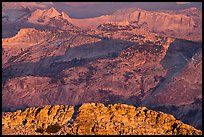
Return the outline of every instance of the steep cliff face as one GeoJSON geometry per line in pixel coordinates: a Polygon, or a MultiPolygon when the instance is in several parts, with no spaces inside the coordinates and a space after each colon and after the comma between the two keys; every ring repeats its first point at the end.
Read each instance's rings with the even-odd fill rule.
{"type": "Polygon", "coordinates": [[[113,16],[110,21],[117,22],[125,21],[125,20],[131,23],[132,22],[136,22],[140,25],[142,25],[147,28],[154,31],[160,31],[160,32],[164,31],[164,32],[168,31],[172,31],[177,32],[181,31],[185,33],[186,33],[188,29],[189,33],[190,31],[193,27],[195,24],[194,20],[190,20],[192,19],[188,16],[184,14],[180,14],[170,13],[162,11],[157,11],[151,12],[153,11],[147,11],[139,9],[134,10],[126,9],[128,10],[123,10],[116,12],[113,16]]]}
{"type": "Polygon", "coordinates": [[[105,106],[104,104],[87,103],[77,107],[60,105],[52,106],[43,106],[35,108],[26,108],[24,111],[18,110],[15,112],[7,112],[3,114],[2,121],[3,134],[16,134],[20,135],[27,134],[65,134],[80,135],[84,134],[89,135],[195,135],[202,134],[202,131],[196,129],[175,119],[172,115],[147,109],[146,107],[138,107],[130,106],[123,104],[117,104],[105,106]]]}
{"type": "Polygon", "coordinates": [[[106,23],[107,22],[117,23],[120,25],[127,25],[127,21],[130,25],[138,26],[144,28],[149,31],[163,35],[171,36],[186,39],[200,41],[202,41],[201,34],[202,22],[201,24],[202,17],[201,19],[201,14],[198,9],[197,12],[194,12],[190,8],[187,13],[187,11],[179,11],[175,12],[167,11],[148,11],[140,9],[122,9],[124,10],[119,10],[114,13],[111,15],[102,16],[94,18],[86,19],[71,19],[72,23],[83,28],[96,28],[102,24],[106,23]],[[192,12],[195,14],[189,14],[192,13],[192,12]]]}

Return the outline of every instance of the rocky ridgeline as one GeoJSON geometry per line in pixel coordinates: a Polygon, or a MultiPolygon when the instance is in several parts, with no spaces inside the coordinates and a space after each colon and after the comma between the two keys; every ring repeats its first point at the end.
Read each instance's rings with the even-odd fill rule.
{"type": "Polygon", "coordinates": [[[167,135],[165,134],[172,135],[191,135],[202,134],[202,131],[196,129],[175,119],[172,115],[147,109],[146,107],[138,107],[130,106],[123,104],[117,104],[105,106],[104,104],[94,103],[86,103],[80,106],[72,106],[60,105],[52,106],[48,105],[35,108],[26,108],[24,111],[18,110],[15,112],[10,113],[10,112],[3,113],[2,120],[2,128],[3,134],[60,134],[65,135],[74,134],[103,135],[148,135],[152,134],[167,135]]]}

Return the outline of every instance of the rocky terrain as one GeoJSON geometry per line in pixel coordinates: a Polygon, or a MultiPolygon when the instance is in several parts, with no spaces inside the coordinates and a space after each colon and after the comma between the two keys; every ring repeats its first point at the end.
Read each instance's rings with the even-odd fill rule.
{"type": "Polygon", "coordinates": [[[48,105],[35,108],[26,108],[24,111],[18,110],[12,113],[4,113],[2,119],[2,125],[3,135],[9,134],[18,135],[31,135],[35,134],[40,135],[53,135],[57,134],[64,135],[201,135],[202,131],[198,130],[193,127],[183,123],[172,116],[172,115],[161,112],[157,112],[149,109],[145,107],[138,107],[130,106],[123,104],[111,104],[107,106],[103,104],[97,103],[86,103],[81,105],[73,107],[73,106],[60,105],[52,106],[48,105]]]}
{"type": "MultiPolygon", "coordinates": [[[[85,103],[97,103],[110,104],[121,103],[141,107],[145,106],[153,110],[161,111],[173,115],[177,119],[198,129],[202,130],[202,44],[201,34],[202,26],[202,12],[195,8],[173,11],[148,11],[136,8],[119,10],[110,15],[102,16],[94,18],[82,19],[74,19],[64,12],[60,12],[51,6],[51,2],[49,9],[45,4],[33,3],[35,7],[26,5],[23,7],[16,3],[15,8],[21,11],[14,14],[19,14],[19,18],[13,17],[14,13],[8,10],[8,5],[4,6],[2,19],[3,27],[3,36],[6,34],[2,41],[2,111],[7,113],[30,107],[37,107],[43,105],[61,105],[76,106],[85,103]]],[[[112,134],[139,134],[139,132],[132,130],[136,127],[132,126],[129,132],[118,130],[112,131],[112,134]]],[[[81,134],[85,133],[83,129],[76,131],[78,125],[71,127],[71,131],[66,130],[66,134],[81,134]]],[[[87,129],[86,133],[100,134],[103,129],[99,130],[97,126],[97,130],[87,129]]],[[[153,132],[144,131],[140,134],[164,134],[164,131],[155,131],[153,132]]],[[[69,107],[61,106],[64,111],[70,111],[68,115],[72,116],[73,110],[69,107]]],[[[165,131],[165,133],[172,134],[180,134],[180,131],[170,132],[165,131]]],[[[9,130],[4,134],[15,133],[9,130]]],[[[19,130],[26,127],[18,127],[19,130]]],[[[43,130],[47,129],[46,125],[43,130]]],[[[111,126],[115,125],[110,123],[111,126]]]]}
{"type": "Polygon", "coordinates": [[[201,29],[199,29],[203,26],[201,25],[202,15],[198,9],[194,9],[194,8],[191,9],[174,12],[164,11],[154,11],[156,12],[141,10],[143,9],[136,9],[132,8],[134,9],[129,9],[119,10],[114,13],[111,15],[99,16],[101,17],[86,19],[71,19],[72,23],[83,28],[92,28],[97,27],[101,24],[108,22],[113,23],[118,23],[122,25],[127,25],[139,26],[145,29],[158,34],[162,35],[178,37],[185,39],[200,41],[201,41],[202,37],[201,29]],[[81,23],[83,22],[88,22],[86,23],[81,23]]]}
{"type": "MultiPolygon", "coordinates": [[[[167,83],[175,78],[178,72],[188,72],[188,63],[194,57],[192,56],[202,48],[199,43],[192,42],[183,40],[159,36],[155,34],[150,35],[142,31],[134,34],[137,29],[123,30],[117,28],[113,34],[109,31],[89,31],[82,34],[75,31],[69,31],[49,30],[23,29],[15,36],[11,38],[3,39],[3,91],[2,95],[3,99],[3,110],[10,111],[26,107],[30,107],[45,104],[55,105],[60,104],[76,105],[85,102],[118,103],[123,103],[148,106],[155,106],[151,103],[155,100],[155,95],[157,96],[155,104],[158,105],[181,104],[179,105],[193,103],[195,98],[201,96],[201,78],[195,79],[197,81],[191,81],[191,86],[186,82],[181,83],[187,88],[182,89],[182,100],[176,91],[181,89],[171,88],[173,86],[164,86],[172,83],[167,83]],[[192,96],[184,96],[186,90],[192,91],[192,96]],[[170,98],[168,101],[161,102],[164,97],[170,98]],[[194,87],[197,88],[197,94],[194,94],[194,87]],[[169,93],[162,94],[164,91],[169,91],[169,93]],[[173,96],[167,96],[173,92],[173,96]],[[17,97],[21,101],[16,101],[17,97]],[[172,101],[172,97],[176,100],[172,101]]],[[[202,71],[199,67],[197,72],[199,77],[202,71]]],[[[202,64],[201,55],[200,59],[194,58],[202,64]]],[[[193,73],[184,74],[184,76],[192,75],[193,73]]],[[[180,75],[176,77],[182,78],[180,75]]]]}
{"type": "MultiPolygon", "coordinates": [[[[182,10],[168,11],[169,10],[148,11],[137,8],[130,8],[118,10],[110,15],[103,15],[98,17],[81,19],[70,18],[68,13],[63,12],[59,12],[54,8],[52,7],[52,3],[48,4],[40,4],[32,3],[30,6],[26,5],[22,6],[19,2],[14,9],[10,9],[9,4],[4,3],[2,12],[3,16],[2,15],[3,31],[3,37],[10,37],[16,34],[19,29],[27,27],[31,27],[46,28],[44,27],[58,28],[60,25],[60,29],[65,29],[64,26],[68,25],[68,26],[72,25],[77,26],[83,29],[95,29],[99,26],[105,23],[116,23],[122,25],[128,25],[139,26],[151,32],[156,33],[162,35],[197,41],[202,41],[202,12],[198,9],[194,7],[192,8],[182,10]],[[62,22],[63,19],[63,23],[68,23],[63,25],[58,23],[58,24],[54,23],[54,25],[51,23],[56,22],[62,22]],[[50,20],[56,20],[51,22],[50,20]]],[[[70,27],[66,28],[70,30],[70,27]]]]}

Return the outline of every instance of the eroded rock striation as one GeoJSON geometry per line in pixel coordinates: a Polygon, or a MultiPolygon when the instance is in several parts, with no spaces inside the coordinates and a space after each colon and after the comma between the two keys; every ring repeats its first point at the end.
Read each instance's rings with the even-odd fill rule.
{"type": "Polygon", "coordinates": [[[37,107],[27,108],[24,111],[18,110],[14,112],[7,112],[3,113],[2,120],[2,124],[3,134],[51,134],[80,135],[84,134],[91,135],[149,135],[153,134],[164,135],[193,135],[202,134],[202,131],[198,130],[193,127],[186,124],[178,120],[172,115],[161,112],[157,112],[149,109],[145,107],[139,107],[129,106],[125,104],[110,104],[106,106],[100,103],[85,103],[79,106],[73,106],[59,105],[51,106],[49,105],[37,107]]]}

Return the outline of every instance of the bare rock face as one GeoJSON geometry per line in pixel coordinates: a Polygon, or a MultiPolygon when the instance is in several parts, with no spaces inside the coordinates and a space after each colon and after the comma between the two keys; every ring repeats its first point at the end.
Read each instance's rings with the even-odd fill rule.
{"type": "Polygon", "coordinates": [[[91,103],[93,104],[84,104],[78,109],[79,113],[73,126],[70,134],[80,134],[111,135],[147,135],[164,134],[162,135],[169,134],[188,134],[187,132],[194,129],[187,125],[177,120],[171,115],[160,112],[156,112],[152,110],[150,110],[145,107],[141,107],[137,108],[123,104],[119,104],[109,105],[106,107],[102,104],[97,104],[91,103]]]}
{"type": "Polygon", "coordinates": [[[34,108],[26,108],[24,111],[18,110],[12,113],[4,113],[2,118],[2,122],[3,134],[21,134],[19,135],[28,134],[64,134],[83,135],[81,134],[90,135],[195,135],[202,134],[202,131],[198,130],[175,119],[172,115],[147,109],[146,107],[141,107],[137,108],[123,104],[119,104],[109,105],[107,107],[103,104],[97,103],[87,103],[77,107],[60,105],[52,106],[48,106],[50,105],[34,108]]]}
{"type": "MultiPolygon", "coordinates": [[[[129,29],[133,26],[135,26],[143,28],[151,32],[157,33],[157,34],[176,37],[184,39],[192,40],[197,41],[202,41],[201,35],[202,36],[201,30],[202,26],[201,24],[202,16],[201,18],[202,14],[198,9],[191,10],[193,9],[177,11],[176,12],[172,11],[148,11],[140,9],[122,9],[124,10],[119,10],[114,13],[111,15],[102,16],[94,18],[86,19],[71,19],[71,22],[77,26],[84,28],[97,28],[97,27],[101,28],[101,25],[108,23],[116,24],[125,26],[124,25],[128,26],[128,30],[129,29]],[[84,22],[86,23],[81,23],[84,22]]],[[[103,28],[103,30],[107,30],[107,28],[103,28]]]]}
{"type": "Polygon", "coordinates": [[[18,110],[16,112],[7,114],[4,116],[3,117],[2,124],[4,129],[10,129],[7,131],[5,131],[5,134],[16,134],[15,132],[17,132],[17,134],[31,134],[35,133],[35,131],[38,131],[46,129],[50,126],[48,125],[55,125],[57,124],[59,126],[63,125],[68,122],[71,118],[73,113],[74,113],[74,107],[70,107],[61,105],[51,106],[48,105],[46,106],[34,108],[26,108],[24,111],[18,110]],[[21,133],[19,133],[20,129],[21,131],[23,127],[27,129],[21,133]]]}

